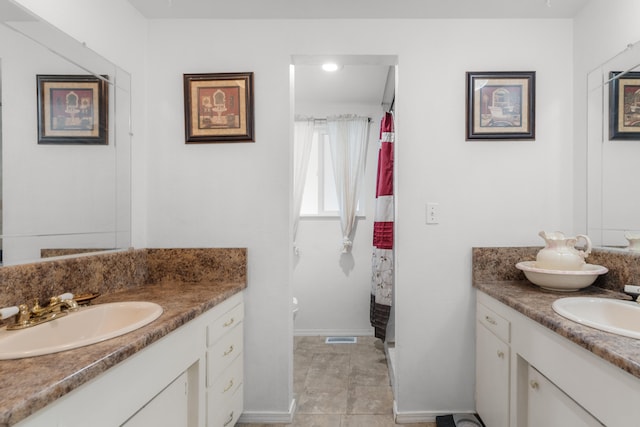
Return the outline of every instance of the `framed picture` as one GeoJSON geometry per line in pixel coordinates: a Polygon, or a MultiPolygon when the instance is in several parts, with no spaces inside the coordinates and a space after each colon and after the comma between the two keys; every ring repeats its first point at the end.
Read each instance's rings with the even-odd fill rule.
{"type": "Polygon", "coordinates": [[[612,140],[640,140],[640,72],[630,72],[624,73],[617,71],[610,72],[609,109],[609,138],[612,140]]]}
{"type": "Polygon", "coordinates": [[[108,76],[78,75],[37,75],[38,144],[65,144],[108,145],[108,76]]]}
{"type": "Polygon", "coordinates": [[[466,72],[466,140],[535,140],[535,72],[466,72]]]}
{"type": "Polygon", "coordinates": [[[254,142],[254,124],[253,73],[218,73],[216,74],[184,74],[185,120],[186,143],[248,142],[254,142]]]}

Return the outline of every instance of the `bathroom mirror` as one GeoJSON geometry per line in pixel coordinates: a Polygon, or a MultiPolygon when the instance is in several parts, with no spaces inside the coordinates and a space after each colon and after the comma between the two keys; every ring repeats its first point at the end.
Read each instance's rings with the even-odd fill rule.
{"type": "MultiPolygon", "coordinates": [[[[9,0],[0,0],[0,140],[2,156],[1,170],[2,190],[0,194],[2,259],[3,265],[17,264],[57,256],[130,247],[131,236],[131,188],[130,75],[126,72],[51,25],[37,18],[9,0]],[[58,76],[95,76],[106,82],[104,109],[106,113],[103,121],[106,138],[103,144],[86,144],[76,137],[74,125],[61,125],[60,129],[72,137],[64,141],[45,144],[39,143],[39,111],[53,111],[54,102],[38,98],[37,75],[58,76]]],[[[61,89],[76,92],[77,87],[64,84],[61,89]]],[[[53,124],[56,119],[49,113],[43,113],[53,124]]],[[[52,88],[45,86],[42,93],[52,88]]]]}
{"type": "Polygon", "coordinates": [[[640,102],[640,74],[634,75],[640,71],[640,45],[636,42],[608,60],[587,75],[587,204],[587,231],[595,246],[626,248],[628,244],[625,234],[629,232],[640,233],[640,180],[637,173],[640,156],[640,104],[636,106],[636,96],[640,102]]]}

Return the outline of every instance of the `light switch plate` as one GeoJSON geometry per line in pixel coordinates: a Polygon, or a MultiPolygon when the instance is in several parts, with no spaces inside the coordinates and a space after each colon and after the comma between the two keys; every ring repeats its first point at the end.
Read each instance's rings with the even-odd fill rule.
{"type": "Polygon", "coordinates": [[[439,222],[439,204],[434,202],[429,202],[426,206],[426,223],[429,224],[438,224],[439,222]]]}

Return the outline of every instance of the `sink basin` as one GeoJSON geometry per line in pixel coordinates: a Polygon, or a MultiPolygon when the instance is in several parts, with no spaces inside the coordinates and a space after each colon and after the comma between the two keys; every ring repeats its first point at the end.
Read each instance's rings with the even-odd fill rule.
{"type": "Polygon", "coordinates": [[[593,297],[569,297],[556,300],[552,305],[554,311],[564,317],[575,322],[601,330],[623,336],[640,339],[640,306],[637,302],[593,297]]]}
{"type": "Polygon", "coordinates": [[[24,329],[12,331],[8,331],[4,328],[0,329],[0,359],[15,359],[43,355],[72,349],[96,343],[125,334],[148,324],[158,318],[163,312],[162,307],[157,304],[149,302],[128,301],[128,302],[107,303],[82,308],[65,316],[39,325],[24,329]]]}

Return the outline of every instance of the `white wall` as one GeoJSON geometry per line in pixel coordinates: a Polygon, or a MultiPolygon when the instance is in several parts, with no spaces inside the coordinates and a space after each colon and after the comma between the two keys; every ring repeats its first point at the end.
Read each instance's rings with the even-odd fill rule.
{"type": "Polygon", "coordinates": [[[471,246],[510,246],[540,244],[537,231],[551,229],[568,230],[572,228],[571,188],[572,129],[564,121],[571,118],[571,70],[572,26],[570,21],[431,21],[419,31],[406,25],[401,33],[410,51],[400,55],[397,136],[398,194],[396,250],[397,264],[396,344],[398,361],[398,410],[410,417],[413,412],[469,410],[473,408],[474,364],[474,294],[471,288],[471,246]],[[536,70],[536,140],[531,142],[464,142],[464,71],[488,71],[492,70],[536,70]],[[426,202],[440,202],[440,225],[424,225],[426,202]],[[418,33],[414,43],[407,43],[412,33],[418,33]]]}
{"type": "Polygon", "coordinates": [[[397,95],[397,299],[396,328],[398,363],[398,410],[405,416],[427,417],[450,410],[473,410],[474,336],[471,246],[539,244],[538,230],[572,228],[572,129],[563,119],[572,117],[572,21],[504,20],[387,21],[380,32],[380,21],[251,21],[169,20],[150,23],[149,110],[150,125],[149,246],[245,246],[249,248],[249,286],[247,291],[246,408],[248,415],[286,413],[291,399],[291,318],[289,308],[291,294],[289,226],[290,160],[289,62],[292,54],[383,54],[399,56],[399,89],[397,95]],[[184,145],[182,73],[255,71],[256,143],[184,145]],[[537,140],[533,142],[464,142],[465,71],[532,70],[537,71],[537,140]],[[441,202],[441,224],[433,226],[424,225],[426,201],[441,202]]]}
{"type": "Polygon", "coordinates": [[[375,105],[328,105],[315,104],[306,106],[296,105],[296,112],[301,115],[321,118],[336,114],[354,114],[371,118],[369,134],[365,176],[361,195],[365,215],[357,218],[356,231],[352,251],[348,254],[341,254],[342,236],[339,217],[325,218],[302,217],[298,228],[297,243],[300,254],[294,258],[293,281],[293,291],[299,303],[299,310],[294,326],[294,335],[373,335],[373,330],[369,321],[371,278],[371,262],[373,223],[375,207],[375,187],[380,121],[383,111],[380,104],[375,105]]]}

